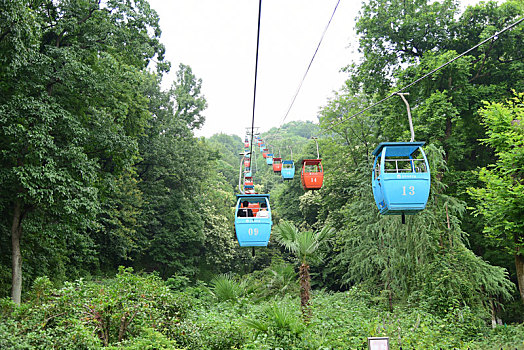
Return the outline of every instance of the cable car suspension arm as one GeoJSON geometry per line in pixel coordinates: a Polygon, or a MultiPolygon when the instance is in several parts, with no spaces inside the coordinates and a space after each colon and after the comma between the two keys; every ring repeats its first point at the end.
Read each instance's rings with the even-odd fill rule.
{"type": "Polygon", "coordinates": [[[400,96],[406,105],[409,122],[411,137],[410,142],[414,142],[414,130],[413,126],[411,113],[410,111],[410,107],[408,102],[404,96],[405,95],[409,95],[409,93],[395,93],[400,96]]]}

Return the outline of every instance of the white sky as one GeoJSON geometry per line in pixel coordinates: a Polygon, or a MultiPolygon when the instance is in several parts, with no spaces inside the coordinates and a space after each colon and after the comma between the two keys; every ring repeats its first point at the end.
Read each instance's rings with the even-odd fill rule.
{"type": "MultiPolygon", "coordinates": [[[[195,135],[208,137],[219,132],[244,136],[246,127],[251,127],[253,99],[258,6],[258,0],[149,0],[151,6],[159,13],[162,32],[161,40],[166,47],[166,57],[172,64],[171,72],[165,79],[165,87],[171,86],[180,62],[192,67],[194,75],[202,79],[202,91],[209,105],[205,111],[206,123],[195,135]]],[[[338,0],[262,0],[262,6],[255,121],[261,132],[280,126],[338,0]]],[[[361,0],[341,0],[337,10],[298,96],[285,122],[296,120],[308,120],[317,122],[317,112],[342,86],[347,76],[339,69],[358,60],[358,41],[354,32],[354,22],[360,8],[361,0]]],[[[467,0],[462,3],[477,3],[479,0],[467,0]]]]}

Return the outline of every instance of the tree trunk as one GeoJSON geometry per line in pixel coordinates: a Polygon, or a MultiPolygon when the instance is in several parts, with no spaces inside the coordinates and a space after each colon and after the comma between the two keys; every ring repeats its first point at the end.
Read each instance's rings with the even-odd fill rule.
{"type": "Polygon", "coordinates": [[[309,265],[302,263],[299,270],[300,280],[300,289],[301,305],[301,309],[304,321],[304,322],[308,323],[311,318],[311,311],[309,306],[310,292],[310,282],[309,265]]]}
{"type": "Polygon", "coordinates": [[[22,231],[21,220],[22,220],[21,205],[20,201],[17,199],[14,206],[14,210],[12,224],[11,232],[12,242],[12,285],[11,296],[13,301],[17,304],[21,304],[22,278],[22,260],[20,246],[20,240],[22,235],[22,231]]]}
{"type": "Polygon", "coordinates": [[[516,274],[517,276],[518,285],[522,302],[524,303],[524,256],[520,254],[520,248],[515,255],[516,274]]]}

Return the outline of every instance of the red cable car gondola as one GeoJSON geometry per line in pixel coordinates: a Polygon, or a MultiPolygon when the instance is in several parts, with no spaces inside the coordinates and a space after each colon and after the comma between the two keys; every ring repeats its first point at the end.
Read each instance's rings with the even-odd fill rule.
{"type": "Polygon", "coordinates": [[[301,180],[303,188],[306,190],[311,189],[320,189],[322,186],[324,177],[323,168],[321,163],[321,159],[303,159],[302,162],[301,180]]]}
{"type": "Polygon", "coordinates": [[[278,157],[273,157],[273,165],[272,163],[273,171],[279,175],[282,169],[282,158],[278,157]]]}

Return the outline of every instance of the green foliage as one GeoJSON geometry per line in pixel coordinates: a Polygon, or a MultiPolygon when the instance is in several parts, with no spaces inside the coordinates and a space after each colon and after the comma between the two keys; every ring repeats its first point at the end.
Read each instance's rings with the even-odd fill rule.
{"type": "Polygon", "coordinates": [[[7,343],[22,339],[27,349],[43,349],[59,345],[59,349],[91,349],[110,345],[136,349],[138,345],[151,346],[157,341],[167,349],[176,345],[174,340],[168,338],[176,324],[186,317],[192,302],[181,294],[173,294],[156,275],[137,276],[131,273],[132,269],[121,268],[116,278],[99,282],[87,282],[80,280],[73,283],[67,283],[62,289],[52,289],[48,278],[40,278],[35,281],[30,300],[20,307],[9,306],[4,302],[0,323],[3,331],[0,335],[1,341],[7,343]]]}
{"type": "MultiPolygon", "coordinates": [[[[408,89],[414,124],[416,139],[425,141],[432,174],[431,195],[425,211],[407,218],[407,225],[401,225],[399,218],[379,216],[369,186],[369,176],[372,164],[371,152],[378,143],[384,141],[408,141],[409,133],[405,106],[399,98],[390,99],[351,119],[346,118],[399,89],[406,86],[522,16],[522,3],[510,1],[500,5],[490,2],[471,6],[462,14],[458,15],[458,3],[451,1],[434,2],[423,0],[397,1],[374,0],[363,4],[356,26],[360,37],[360,50],[364,58],[359,64],[347,68],[350,76],[345,88],[334,96],[320,113],[321,127],[329,137],[321,140],[325,173],[324,186],[317,194],[318,198],[301,198],[304,208],[314,208],[314,202],[321,203],[320,209],[307,215],[316,219],[307,223],[317,228],[329,223],[338,230],[333,253],[327,257],[327,266],[317,278],[318,282],[335,289],[362,283],[373,293],[375,298],[391,310],[397,300],[408,301],[443,315],[451,309],[466,305],[480,314],[491,308],[492,300],[509,300],[515,291],[507,272],[509,259],[502,259],[496,252],[501,246],[500,242],[489,242],[482,237],[483,217],[474,218],[465,209],[473,204],[466,188],[480,185],[471,173],[478,166],[485,167],[494,161],[492,146],[478,141],[486,137],[481,122],[482,112],[477,112],[482,100],[499,101],[507,98],[512,88],[521,92],[523,68],[520,53],[522,49],[522,26],[459,59],[408,89]],[[504,263],[504,268],[494,267],[468,250],[468,245],[492,263],[504,263]]],[[[520,193],[519,187],[507,182],[499,187],[509,199],[513,190],[520,193]]],[[[514,153],[509,156],[516,164],[523,161],[514,153]]],[[[500,239],[503,231],[501,226],[494,230],[500,239]]],[[[486,207],[497,207],[486,201],[486,207]]],[[[485,192],[479,199],[490,195],[485,192]]]]}
{"type": "MultiPolygon", "coordinates": [[[[25,278],[13,281],[13,297],[18,300],[22,279],[28,284],[38,275],[46,274],[58,280],[64,280],[67,274],[73,278],[97,269],[97,243],[121,244],[114,251],[102,252],[104,264],[112,253],[119,259],[125,259],[133,246],[132,230],[129,226],[134,224],[136,209],[122,199],[123,212],[118,212],[119,201],[123,196],[125,186],[119,181],[130,169],[137,156],[137,135],[142,132],[150,115],[144,88],[153,75],[146,68],[154,57],[160,74],[164,70],[163,47],[159,41],[158,17],[145,1],[128,2],[118,1],[99,2],[90,0],[77,2],[59,1],[28,1],[2,2],[0,38],[0,111],[1,195],[2,227],[12,228],[11,237],[23,236],[21,251],[27,265],[25,278]],[[100,232],[102,224],[108,226],[108,239],[100,232]]],[[[2,255],[9,256],[11,244],[2,244],[2,255]]],[[[12,269],[21,275],[21,265],[14,265],[12,269]]],[[[8,230],[1,229],[3,241],[8,230]]]]}
{"type": "Polygon", "coordinates": [[[193,313],[191,318],[184,321],[177,327],[177,338],[179,342],[186,349],[224,349],[241,348],[245,343],[248,336],[246,332],[246,327],[241,322],[239,315],[239,308],[226,303],[220,303],[211,308],[207,304],[205,308],[197,310],[193,313]],[[230,317],[235,314],[238,317],[230,317]]]}
{"type": "MultiPolygon", "coordinates": [[[[273,153],[296,160],[296,179],[284,183],[257,152],[252,160],[257,191],[271,192],[275,241],[252,257],[235,243],[232,213],[243,140],[237,136],[216,135],[207,140],[194,138],[193,131],[203,125],[206,103],[201,82],[187,65],[179,65],[174,85],[167,91],[161,90],[162,74],[169,69],[159,37],[158,15],[142,0],[77,1],[4,1],[0,3],[0,209],[0,295],[8,295],[11,284],[11,238],[18,232],[22,238],[23,281],[26,303],[18,307],[4,299],[0,303],[0,347],[39,348],[174,348],[253,349],[276,348],[364,348],[366,336],[390,334],[396,346],[420,348],[481,348],[522,344],[519,327],[487,329],[485,320],[516,292],[505,271],[512,262],[501,251],[520,254],[522,246],[522,95],[524,78],[522,26],[518,26],[408,89],[417,139],[424,139],[432,173],[432,192],[426,210],[401,224],[399,218],[379,216],[369,186],[373,148],[381,141],[403,141],[409,138],[405,106],[398,97],[339,125],[335,124],[426,74],[523,15],[522,1],[479,3],[459,15],[456,1],[374,0],[364,3],[357,24],[363,61],[347,69],[351,78],[320,112],[320,123],[290,122],[261,135],[273,153]],[[324,262],[312,266],[313,285],[333,291],[350,289],[349,293],[316,293],[311,305],[314,315],[305,327],[298,322],[296,277],[293,255],[303,264],[300,273],[302,291],[310,292],[309,262],[324,262]],[[300,160],[318,156],[314,140],[322,129],[325,135],[318,140],[325,171],[324,187],[319,191],[304,192],[299,183],[300,160]],[[136,276],[123,269],[114,280],[62,282],[113,271],[121,264],[158,273],[166,282],[153,275],[136,276]],[[220,275],[211,282],[212,297],[202,280],[231,271],[251,273],[243,278],[220,275]],[[464,209],[474,204],[470,194],[477,202],[476,218],[464,209]],[[149,69],[154,60],[156,75],[149,69]],[[480,167],[478,178],[471,172],[480,167]]],[[[506,307],[507,319],[520,319],[519,307],[506,307]]]]}
{"type": "Polygon", "coordinates": [[[293,265],[285,262],[281,259],[274,259],[271,263],[271,265],[261,270],[255,271],[243,277],[246,281],[245,283],[249,296],[252,301],[257,301],[262,299],[266,300],[270,298],[276,298],[283,297],[286,295],[291,295],[298,294],[298,286],[297,282],[298,276],[293,265]]]}
{"type": "Polygon", "coordinates": [[[452,308],[467,305],[473,308],[487,307],[490,299],[498,296],[509,299],[513,287],[504,268],[491,266],[465,248],[464,235],[460,228],[460,216],[465,210],[464,203],[442,193],[446,186],[439,180],[441,172],[445,169],[442,151],[431,145],[426,150],[431,165],[432,177],[432,192],[425,211],[413,216],[407,217],[406,225],[401,224],[399,217],[379,216],[367,184],[369,180],[365,173],[353,173],[353,181],[363,181],[353,189],[354,195],[353,199],[341,208],[339,214],[329,213],[341,219],[346,228],[337,237],[335,251],[340,251],[330,262],[331,272],[337,276],[340,282],[350,285],[363,282],[372,291],[383,298],[383,302],[391,308],[393,299],[406,300],[410,298],[433,312],[444,314],[452,308]]]}
{"type": "MultiPolygon", "coordinates": [[[[488,327],[483,312],[462,306],[456,307],[440,316],[412,305],[398,305],[394,313],[384,311],[375,301],[374,296],[358,285],[345,292],[336,293],[316,291],[311,304],[314,314],[307,326],[301,322],[297,297],[287,294],[278,294],[266,300],[243,298],[242,303],[207,299],[209,294],[199,287],[188,287],[182,291],[172,292],[156,275],[133,275],[130,269],[122,268],[115,278],[91,282],[79,280],[54,290],[45,277],[35,282],[31,299],[19,306],[8,299],[0,299],[0,344],[2,348],[35,349],[57,348],[62,349],[229,349],[233,348],[252,349],[282,349],[357,348],[365,346],[368,336],[390,336],[390,346],[408,348],[469,348],[496,349],[524,345],[522,326],[505,325],[492,329],[488,327]],[[125,327],[124,336],[119,340],[122,323],[126,316],[135,315],[125,327]]],[[[249,277],[241,279],[240,283],[249,283],[249,277]]]]}
{"type": "Polygon", "coordinates": [[[205,119],[201,114],[202,111],[207,108],[207,103],[205,99],[201,94],[201,90],[202,80],[196,78],[189,66],[180,63],[179,69],[177,72],[177,79],[173,87],[173,95],[176,102],[176,107],[174,117],[179,120],[185,121],[190,129],[198,128],[203,124],[205,119]]]}
{"type": "Polygon", "coordinates": [[[217,163],[216,167],[216,171],[221,173],[225,177],[232,188],[236,189],[238,185],[239,167],[240,161],[239,154],[243,149],[243,143],[241,138],[233,135],[219,134],[215,134],[207,140],[211,149],[220,154],[220,159],[217,163]]]}
{"type": "Polygon", "coordinates": [[[228,274],[223,274],[217,276],[211,280],[211,289],[214,296],[220,301],[227,301],[238,302],[241,297],[245,294],[246,290],[246,286],[242,283],[235,280],[232,275],[228,274]]]}
{"type": "Polygon", "coordinates": [[[524,244],[524,224],[521,219],[524,214],[524,165],[524,153],[523,149],[524,141],[523,121],[524,117],[524,93],[521,93],[504,103],[486,103],[484,108],[480,112],[483,118],[483,124],[487,129],[487,138],[482,141],[494,148],[497,161],[494,165],[488,168],[482,168],[479,173],[480,180],[487,186],[483,188],[471,189],[471,193],[477,201],[477,213],[484,215],[486,219],[485,232],[513,252],[519,251],[524,244]]]}
{"type": "Polygon", "coordinates": [[[279,264],[270,266],[268,270],[270,273],[270,278],[269,283],[265,286],[269,291],[274,290],[278,296],[279,295],[292,294],[294,289],[296,289],[296,285],[297,275],[294,269],[293,265],[289,264],[281,263],[279,264]]]}
{"type": "Polygon", "coordinates": [[[524,224],[522,220],[524,213],[524,153],[523,149],[524,141],[524,129],[522,124],[524,113],[524,93],[520,93],[505,103],[485,103],[485,107],[480,110],[484,125],[487,130],[487,138],[481,141],[494,149],[496,158],[495,164],[480,169],[478,177],[486,186],[481,188],[471,188],[470,193],[477,202],[475,214],[481,214],[486,218],[484,232],[498,245],[515,256],[516,273],[521,299],[524,303],[524,255],[522,251],[524,247],[524,224]]]}
{"type": "Polygon", "coordinates": [[[490,305],[484,304],[489,302],[489,297],[498,297],[502,300],[508,301],[512,299],[512,293],[515,288],[514,284],[509,280],[507,271],[503,268],[490,265],[474,254],[463,246],[459,245],[454,247],[449,251],[422,268],[421,274],[428,276],[422,284],[420,293],[413,293],[410,298],[414,301],[419,297],[418,304],[430,311],[444,314],[464,305],[469,305],[473,308],[479,308],[479,314],[484,306],[485,313],[490,305]]]}
{"type": "Polygon", "coordinates": [[[121,342],[116,345],[110,346],[103,348],[105,349],[120,350],[118,349],[134,350],[151,349],[149,350],[166,349],[170,349],[174,350],[181,349],[177,345],[176,341],[169,339],[167,336],[153,328],[145,328],[143,331],[143,335],[137,337],[130,340],[125,340],[121,342]]]}
{"type": "MultiPolygon", "coordinates": [[[[285,305],[275,303],[267,306],[260,318],[254,319],[244,319],[243,323],[250,328],[255,330],[259,334],[264,334],[264,342],[268,345],[277,347],[290,348],[300,343],[300,336],[305,330],[303,325],[297,312],[291,310],[285,305]]],[[[260,336],[254,336],[255,340],[260,338],[260,336]]]]}
{"type": "Polygon", "coordinates": [[[322,244],[326,244],[333,234],[334,230],[327,226],[316,232],[308,231],[300,231],[290,222],[283,221],[278,226],[274,234],[277,241],[297,257],[302,264],[306,264],[308,260],[315,260],[321,258],[317,253],[322,244]]]}
{"type": "Polygon", "coordinates": [[[180,291],[186,288],[189,284],[190,280],[188,277],[180,275],[174,275],[166,280],[166,284],[171,290],[180,291]]]}

